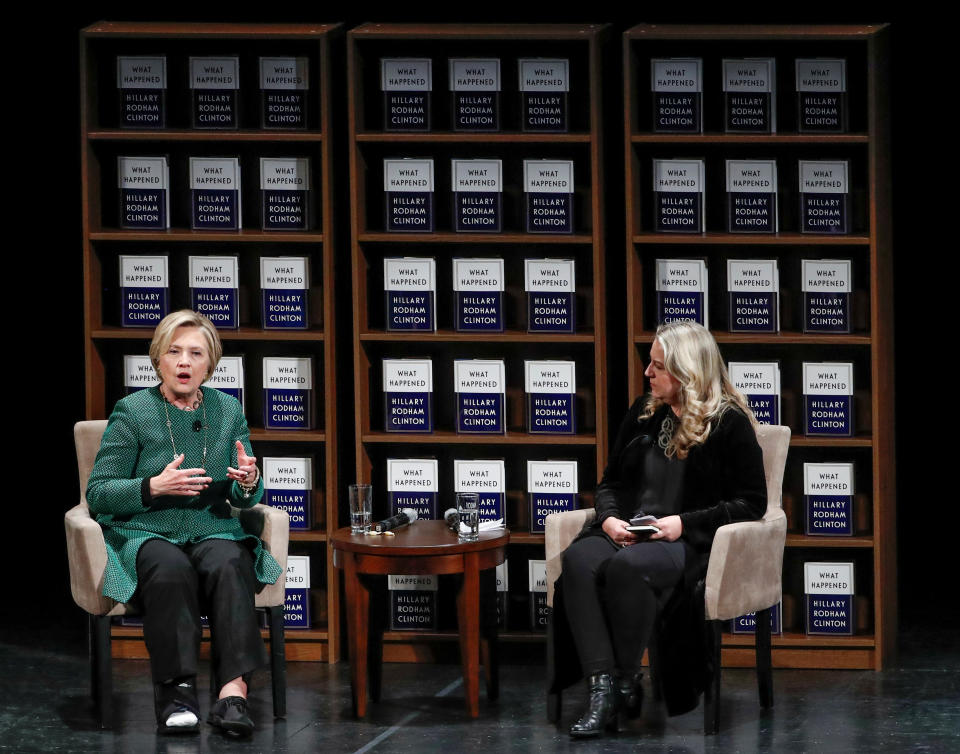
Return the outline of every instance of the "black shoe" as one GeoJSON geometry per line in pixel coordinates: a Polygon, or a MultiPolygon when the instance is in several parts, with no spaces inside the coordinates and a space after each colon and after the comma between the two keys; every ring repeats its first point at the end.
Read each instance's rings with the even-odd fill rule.
{"type": "Polygon", "coordinates": [[[247,713],[247,699],[237,696],[230,696],[217,700],[212,706],[207,719],[208,723],[233,736],[240,737],[247,737],[251,735],[255,725],[247,713]]]}
{"type": "Polygon", "coordinates": [[[171,734],[194,733],[199,731],[199,706],[196,695],[195,678],[191,676],[174,679],[170,681],[154,685],[155,699],[155,712],[157,720],[157,732],[163,734],[171,734]]]}
{"type": "Polygon", "coordinates": [[[569,730],[570,736],[574,738],[598,737],[606,730],[617,732],[617,696],[614,690],[612,677],[609,673],[593,674],[588,680],[589,696],[589,704],[586,712],[569,730]]]}
{"type": "Polygon", "coordinates": [[[643,688],[641,684],[642,672],[627,673],[617,678],[619,697],[620,709],[628,719],[636,719],[641,715],[643,699],[643,688]]]}

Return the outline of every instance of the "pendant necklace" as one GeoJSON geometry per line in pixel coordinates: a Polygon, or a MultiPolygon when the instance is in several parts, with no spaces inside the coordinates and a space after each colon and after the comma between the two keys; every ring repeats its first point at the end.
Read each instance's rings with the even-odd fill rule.
{"type": "MultiPolygon", "coordinates": [[[[202,392],[198,390],[198,401],[203,417],[203,429],[204,433],[201,468],[205,469],[206,465],[208,432],[205,409],[202,392]]],[[[164,405],[166,416],[166,424],[173,452],[173,460],[177,460],[178,454],[172,430],[172,423],[169,411],[169,403],[161,387],[161,395],[164,400],[164,405]]]]}

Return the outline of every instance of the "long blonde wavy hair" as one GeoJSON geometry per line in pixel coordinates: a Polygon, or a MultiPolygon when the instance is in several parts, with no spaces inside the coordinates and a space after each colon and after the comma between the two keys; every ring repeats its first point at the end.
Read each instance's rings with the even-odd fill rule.
{"type": "MultiPolygon", "coordinates": [[[[678,395],[680,409],[679,424],[665,451],[668,457],[686,458],[691,448],[705,442],[725,411],[732,407],[740,408],[755,427],[757,423],[744,395],[732,384],[715,340],[707,329],[694,321],[679,321],[661,325],[656,332],[656,337],[664,351],[664,367],[680,384],[678,395]]],[[[664,402],[651,396],[639,418],[643,420],[652,416],[664,402]]]]}

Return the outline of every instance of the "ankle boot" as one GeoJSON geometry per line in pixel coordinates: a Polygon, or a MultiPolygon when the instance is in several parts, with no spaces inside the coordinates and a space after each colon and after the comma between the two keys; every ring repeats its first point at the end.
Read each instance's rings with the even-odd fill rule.
{"type": "Polygon", "coordinates": [[[601,673],[590,676],[588,680],[589,698],[588,708],[584,714],[569,730],[570,736],[575,738],[600,736],[605,729],[617,732],[617,701],[614,689],[612,676],[608,673],[601,673]]]}
{"type": "Polygon", "coordinates": [[[635,719],[640,716],[642,710],[643,694],[643,688],[641,684],[642,672],[629,672],[617,677],[617,683],[620,709],[628,719],[635,719]]]}

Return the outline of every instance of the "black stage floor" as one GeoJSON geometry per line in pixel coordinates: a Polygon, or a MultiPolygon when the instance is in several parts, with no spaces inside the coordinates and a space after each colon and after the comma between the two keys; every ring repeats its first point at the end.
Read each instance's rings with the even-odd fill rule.
{"type": "Polygon", "coordinates": [[[755,675],[749,670],[724,670],[720,735],[705,738],[702,734],[702,708],[658,726],[645,719],[599,741],[570,741],[565,728],[580,714],[585,694],[580,685],[566,694],[561,728],[546,723],[543,687],[545,668],[539,657],[501,668],[501,699],[491,705],[481,696],[480,719],[470,719],[464,710],[459,665],[384,665],[384,694],[362,722],[350,718],[349,664],[289,663],[288,717],[274,722],[270,712],[269,676],[265,673],[253,682],[252,713],[258,727],[252,739],[242,742],[226,739],[206,725],[198,736],[158,737],[155,733],[147,662],[113,661],[117,728],[109,733],[96,728],[87,694],[88,670],[81,637],[78,630],[18,631],[0,644],[0,750],[23,752],[183,752],[218,751],[349,752],[576,751],[869,752],[960,752],[960,648],[956,631],[924,629],[904,632],[898,665],[882,672],[777,670],[774,675],[776,708],[762,713],[756,701],[755,675]]]}

